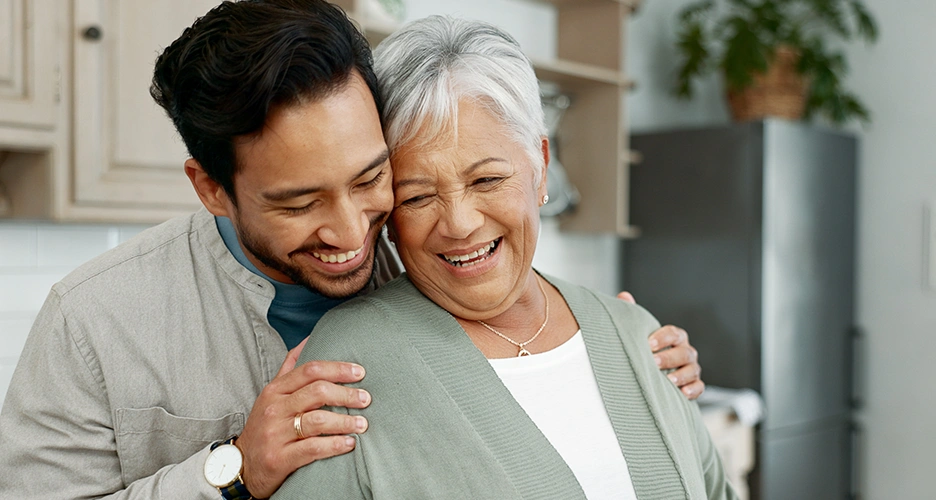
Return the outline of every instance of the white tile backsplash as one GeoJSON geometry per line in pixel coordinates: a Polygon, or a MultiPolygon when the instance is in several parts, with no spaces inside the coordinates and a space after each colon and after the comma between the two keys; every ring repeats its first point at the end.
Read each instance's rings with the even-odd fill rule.
{"type": "Polygon", "coordinates": [[[52,271],[44,269],[40,271],[37,268],[37,272],[29,274],[5,274],[0,270],[0,313],[17,312],[37,312],[47,296],[52,286],[63,278],[70,271],[63,269],[52,271]]]}
{"type": "Polygon", "coordinates": [[[33,267],[37,265],[37,230],[36,226],[18,225],[0,226],[0,267],[33,267]]]}
{"type": "Polygon", "coordinates": [[[76,227],[47,225],[38,227],[38,263],[39,267],[54,266],[67,266],[76,267],[116,245],[117,241],[117,232],[114,228],[114,237],[109,236],[112,228],[101,226],[76,227]]]}

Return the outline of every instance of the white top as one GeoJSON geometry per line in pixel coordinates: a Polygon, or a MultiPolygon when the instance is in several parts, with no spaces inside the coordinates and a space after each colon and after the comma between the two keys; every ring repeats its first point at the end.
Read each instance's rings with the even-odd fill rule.
{"type": "Polygon", "coordinates": [[[558,452],[573,472],[588,499],[593,500],[616,499],[637,499],[627,466],[599,392],[598,386],[592,370],[581,331],[578,331],[572,338],[560,346],[547,352],[516,358],[489,359],[490,364],[516,400],[558,452]]]}

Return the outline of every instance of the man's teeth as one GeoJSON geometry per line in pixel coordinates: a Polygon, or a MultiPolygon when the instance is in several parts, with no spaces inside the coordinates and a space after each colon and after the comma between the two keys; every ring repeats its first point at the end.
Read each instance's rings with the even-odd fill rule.
{"type": "Polygon", "coordinates": [[[494,240],[485,246],[468,254],[452,256],[443,254],[444,259],[457,266],[470,266],[485,259],[480,259],[473,262],[466,262],[477,258],[483,256],[492,250],[496,246],[497,240],[494,240]]]}
{"type": "Polygon", "coordinates": [[[313,256],[326,263],[342,263],[352,259],[360,253],[364,249],[362,248],[352,251],[346,253],[334,254],[321,254],[313,251],[313,256]]]}

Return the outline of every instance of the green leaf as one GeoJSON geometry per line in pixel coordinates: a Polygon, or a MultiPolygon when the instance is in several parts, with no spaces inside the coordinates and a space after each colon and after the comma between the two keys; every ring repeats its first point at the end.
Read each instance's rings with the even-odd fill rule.
{"type": "Polygon", "coordinates": [[[693,21],[697,21],[699,17],[711,11],[714,6],[714,0],[703,0],[686,6],[679,12],[679,18],[682,23],[687,23],[693,21]]]}
{"type": "Polygon", "coordinates": [[[856,19],[857,27],[857,34],[869,42],[876,42],[878,35],[878,31],[876,23],[868,10],[860,0],[852,0],[851,4],[852,10],[856,19]]]}
{"type": "Polygon", "coordinates": [[[734,17],[728,20],[733,32],[726,42],[726,48],[722,60],[721,66],[725,74],[727,84],[731,90],[739,90],[750,86],[753,82],[753,74],[766,72],[768,66],[767,55],[773,52],[772,47],[765,46],[758,36],[758,34],[744,18],[734,17]]]}
{"type": "Polygon", "coordinates": [[[674,90],[677,96],[688,99],[692,94],[691,82],[692,78],[700,76],[708,70],[710,55],[706,47],[707,43],[706,35],[700,22],[692,22],[685,25],[683,30],[679,33],[677,45],[684,59],[680,67],[677,79],[677,85],[674,90]]]}

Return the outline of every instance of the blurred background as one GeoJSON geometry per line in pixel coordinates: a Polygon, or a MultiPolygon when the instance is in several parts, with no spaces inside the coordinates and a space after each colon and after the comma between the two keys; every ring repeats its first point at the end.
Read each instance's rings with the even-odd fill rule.
{"type": "MultiPolygon", "coordinates": [[[[752,448],[751,465],[741,455],[733,457],[750,483],[752,498],[936,499],[928,474],[936,465],[936,400],[930,379],[936,359],[936,92],[936,67],[929,49],[936,44],[936,3],[926,0],[863,0],[879,31],[876,43],[831,37],[825,46],[848,62],[840,80],[870,112],[870,121],[814,118],[809,125],[785,118],[733,120],[726,97],[726,76],[717,69],[692,80],[691,100],[673,95],[688,50],[679,13],[693,2],[685,0],[387,0],[346,0],[339,2],[376,43],[402,22],[437,13],[491,21],[513,34],[537,66],[553,127],[555,156],[568,175],[550,179],[550,198],[563,200],[564,213],[545,215],[535,265],[541,270],[610,293],[628,289],[662,321],[686,327],[699,352],[709,385],[756,390],[768,405],[756,428],[733,415],[712,423],[713,434],[726,433],[724,455],[752,448]]],[[[217,2],[210,0],[0,0],[0,400],[4,394],[30,326],[51,286],[78,265],[160,221],[198,207],[183,171],[184,147],[147,93],[153,62],[159,50],[217,2]]]]}

